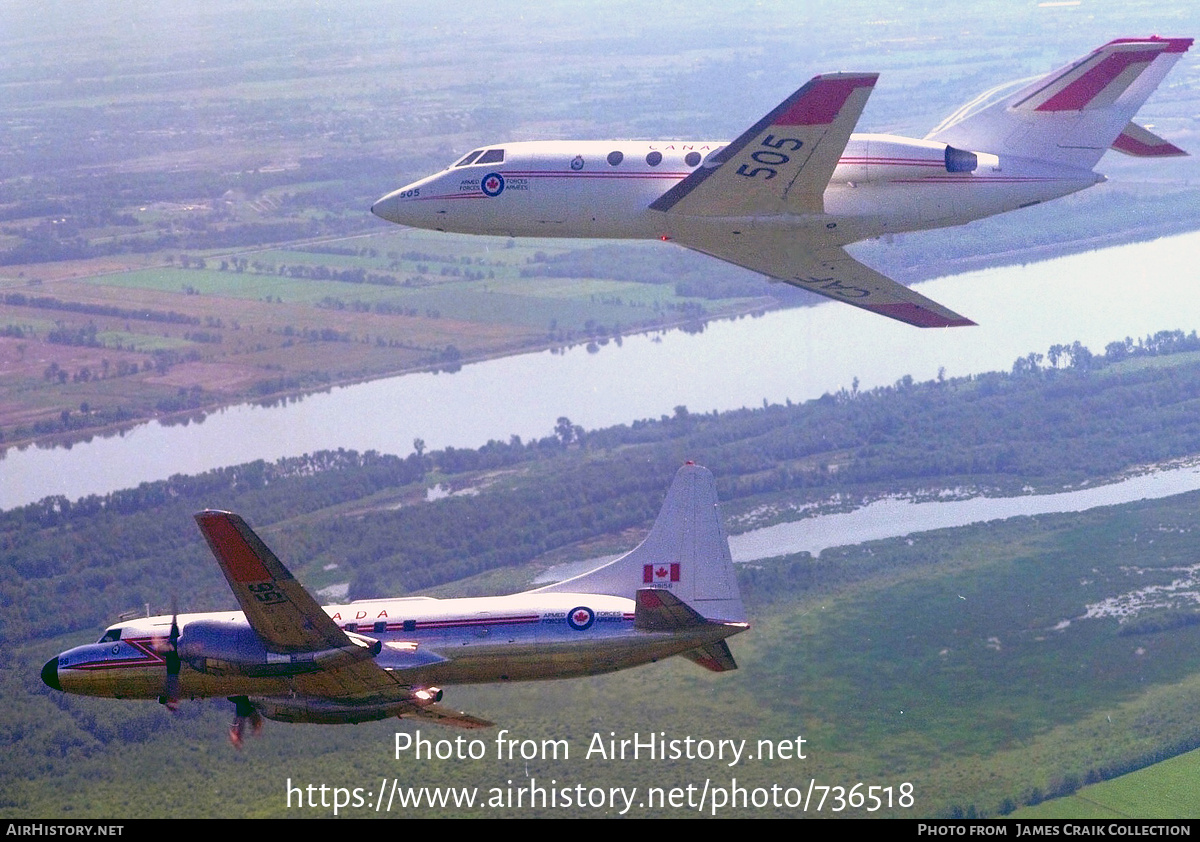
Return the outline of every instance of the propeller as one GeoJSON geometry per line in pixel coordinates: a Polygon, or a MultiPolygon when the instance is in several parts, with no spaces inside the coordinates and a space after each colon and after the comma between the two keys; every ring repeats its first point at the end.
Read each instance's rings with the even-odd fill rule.
{"type": "Polygon", "coordinates": [[[159,698],[160,703],[173,713],[177,710],[179,701],[179,677],[181,662],[178,652],[178,646],[180,635],[180,631],[177,620],[178,614],[176,600],[172,599],[172,620],[168,636],[164,645],[160,643],[158,648],[163,655],[167,672],[163,694],[159,698]]]}
{"type": "Polygon", "coordinates": [[[235,717],[230,726],[229,737],[231,744],[238,749],[242,748],[245,729],[247,722],[251,726],[252,734],[256,736],[261,733],[263,726],[262,716],[246,696],[237,696],[228,698],[235,706],[235,717]]]}

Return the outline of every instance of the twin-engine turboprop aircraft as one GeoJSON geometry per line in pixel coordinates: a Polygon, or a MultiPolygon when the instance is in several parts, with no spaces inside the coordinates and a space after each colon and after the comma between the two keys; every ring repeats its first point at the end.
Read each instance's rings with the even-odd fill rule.
{"type": "Polygon", "coordinates": [[[493,723],[440,706],[441,685],[576,677],[611,672],[679,654],[714,672],[737,669],[725,639],[748,628],[719,511],[712,473],[690,463],[679,470],[650,533],[637,549],[586,574],[529,592],[490,598],[437,599],[426,597],[368,600],[322,608],[241,518],[228,512],[204,511],[195,517],[243,611],[151,617],[111,625],[96,643],[70,649],[45,663],[41,677],[49,687],[69,693],[126,699],[155,699],[172,707],[181,699],[227,696],[237,705],[230,737],[239,746],[247,721],[258,731],[262,717],[291,722],[355,723],[392,717],[418,717],[464,728],[488,727],[493,723]]]}
{"type": "Polygon", "coordinates": [[[443,171],[391,192],[372,206],[372,213],[395,223],[442,231],[510,236],[662,239],[753,270],[771,278],[920,327],[964,326],[975,323],[863,265],[844,251],[846,244],[885,234],[953,226],[1070,194],[1105,180],[1092,169],[1107,149],[1145,157],[1184,155],[1184,151],[1129,121],[1191,44],[1192,38],[1150,38],[1114,40],[1065,67],[1009,94],[1017,83],[992,89],[959,110],[923,139],[852,132],[878,76],[872,73],[833,73],[816,76],[732,142],[630,141],[550,141],[503,143],[474,150],[443,171]]]}

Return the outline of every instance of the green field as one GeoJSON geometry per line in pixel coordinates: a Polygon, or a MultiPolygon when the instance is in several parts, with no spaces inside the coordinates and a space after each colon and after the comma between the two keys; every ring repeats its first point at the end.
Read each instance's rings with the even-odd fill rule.
{"type": "Polygon", "coordinates": [[[1055,819],[1114,818],[1165,819],[1200,817],[1197,795],[1197,781],[1200,776],[1200,750],[1195,750],[1116,779],[1084,787],[1076,794],[1019,810],[1011,814],[1011,818],[1027,820],[1055,819]]]}

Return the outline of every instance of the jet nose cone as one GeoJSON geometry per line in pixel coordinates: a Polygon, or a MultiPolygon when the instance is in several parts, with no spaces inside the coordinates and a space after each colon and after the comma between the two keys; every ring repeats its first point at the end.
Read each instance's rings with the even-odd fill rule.
{"type": "Polygon", "coordinates": [[[371,208],[371,212],[375,215],[389,222],[400,223],[399,212],[399,199],[397,195],[393,193],[386,196],[377,201],[371,208]]]}
{"type": "Polygon", "coordinates": [[[44,683],[51,688],[61,692],[62,688],[58,679],[58,667],[59,661],[57,656],[46,662],[41,671],[41,677],[44,683]]]}

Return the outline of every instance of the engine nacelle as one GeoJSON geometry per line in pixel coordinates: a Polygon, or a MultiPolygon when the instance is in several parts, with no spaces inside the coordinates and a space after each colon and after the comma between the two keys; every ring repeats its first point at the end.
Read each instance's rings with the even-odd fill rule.
{"type": "Polygon", "coordinates": [[[351,646],[291,653],[279,653],[268,650],[259,636],[246,622],[230,622],[211,620],[196,620],[186,624],[182,629],[178,645],[179,658],[197,671],[220,676],[277,677],[294,675],[325,669],[333,669],[376,656],[381,650],[381,641],[347,632],[351,646]]]}
{"type": "Polygon", "coordinates": [[[429,687],[429,691],[418,691],[417,698],[370,704],[356,704],[309,696],[252,698],[251,703],[266,718],[282,722],[321,724],[354,724],[380,720],[413,712],[441,697],[441,690],[429,687]],[[421,699],[421,694],[428,692],[429,699],[421,699]]]}
{"type": "Polygon", "coordinates": [[[996,155],[959,149],[940,142],[912,139],[889,135],[866,134],[854,136],[845,148],[833,179],[855,184],[872,182],[891,181],[999,172],[1001,163],[996,155]]]}

